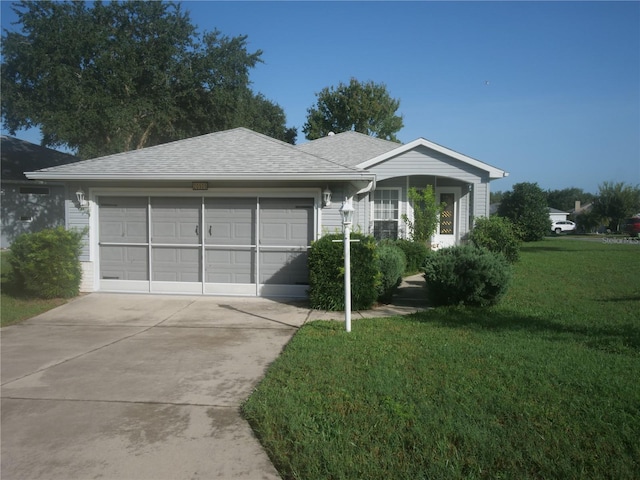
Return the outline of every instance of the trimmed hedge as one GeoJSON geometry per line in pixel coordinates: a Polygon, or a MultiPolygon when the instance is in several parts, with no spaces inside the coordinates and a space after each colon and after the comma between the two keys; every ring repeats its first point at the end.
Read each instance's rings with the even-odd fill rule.
{"type": "Polygon", "coordinates": [[[498,252],[503,254],[509,262],[514,263],[519,259],[521,241],[516,228],[512,221],[505,217],[500,217],[495,216],[477,218],[474,226],[469,236],[470,241],[477,247],[483,247],[493,252],[498,252]]]}
{"type": "Polygon", "coordinates": [[[377,249],[379,269],[381,276],[380,284],[378,287],[378,299],[384,303],[389,303],[393,295],[402,281],[402,276],[406,268],[406,258],[404,252],[392,242],[384,242],[379,244],[377,249]]]}
{"type": "Polygon", "coordinates": [[[430,250],[425,243],[412,241],[404,239],[398,239],[393,243],[404,252],[407,264],[404,274],[414,274],[420,272],[425,260],[429,254],[430,250]]]}
{"type": "Polygon", "coordinates": [[[79,259],[82,243],[83,232],[66,230],[62,226],[54,229],[46,229],[39,232],[20,235],[12,244],[10,249],[9,262],[12,268],[12,273],[9,280],[15,288],[29,295],[42,298],[68,298],[78,295],[82,274],[79,259]]]}
{"type": "Polygon", "coordinates": [[[427,258],[424,267],[428,299],[433,306],[454,305],[488,306],[496,304],[507,291],[511,276],[511,267],[504,255],[470,245],[465,245],[438,250],[427,258]]]}
{"type": "MultiPolygon", "coordinates": [[[[342,242],[343,234],[329,234],[312,243],[309,253],[308,261],[309,269],[309,296],[311,307],[315,309],[338,311],[344,310],[344,247],[342,242]],[[332,240],[341,240],[336,243],[332,240]]],[[[378,262],[375,239],[371,236],[366,236],[358,232],[351,234],[351,239],[359,241],[351,243],[351,287],[352,309],[357,310],[369,309],[377,299],[381,275],[378,269],[378,262]]]]}

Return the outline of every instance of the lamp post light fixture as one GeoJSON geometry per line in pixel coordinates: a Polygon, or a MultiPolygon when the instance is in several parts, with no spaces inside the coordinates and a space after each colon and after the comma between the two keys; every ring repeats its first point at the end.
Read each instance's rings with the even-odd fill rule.
{"type": "Polygon", "coordinates": [[[85,198],[85,194],[83,190],[81,188],[76,192],[76,196],[78,201],[79,208],[82,209],[86,208],[88,206],[88,202],[85,198]]]}
{"type": "Polygon", "coordinates": [[[332,193],[328,186],[322,192],[324,206],[330,206],[331,204],[331,199],[332,193]]]}
{"type": "Polygon", "coordinates": [[[351,199],[345,199],[340,210],[342,216],[344,236],[343,240],[344,248],[344,276],[345,310],[345,324],[346,332],[351,332],[351,279],[350,250],[350,232],[353,219],[354,210],[351,199]]]}

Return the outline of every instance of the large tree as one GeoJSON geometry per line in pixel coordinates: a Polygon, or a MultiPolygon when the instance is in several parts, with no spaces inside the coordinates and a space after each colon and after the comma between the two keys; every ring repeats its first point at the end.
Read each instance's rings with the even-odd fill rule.
{"type": "Polygon", "coordinates": [[[307,121],[302,129],[308,140],[324,137],[331,132],[338,133],[349,131],[354,131],[380,138],[397,142],[396,134],[403,126],[402,116],[395,115],[401,101],[390,97],[385,84],[377,84],[372,81],[362,83],[352,77],[348,85],[341,82],[337,87],[326,87],[316,94],[317,100],[316,104],[307,110],[307,121]]]}
{"type": "Polygon", "coordinates": [[[248,52],[246,35],[230,38],[216,31],[199,34],[187,14],[175,3],[134,1],[87,4],[79,1],[23,1],[14,5],[20,31],[4,31],[2,41],[2,118],[11,133],[23,128],[40,127],[43,134],[43,146],[64,146],[76,150],[79,156],[85,158],[139,148],[238,126],[252,126],[257,123],[264,132],[284,140],[293,134],[285,128],[283,109],[250,90],[249,72],[260,60],[262,51],[248,52]],[[240,113],[254,113],[248,117],[240,113]]]}
{"type": "Polygon", "coordinates": [[[513,185],[513,190],[509,191],[504,194],[497,213],[500,216],[508,218],[513,222],[522,239],[527,242],[542,240],[546,234],[550,233],[551,222],[547,205],[547,200],[545,192],[535,183],[524,182],[513,185]]]}
{"type": "Polygon", "coordinates": [[[585,192],[579,188],[572,187],[559,190],[547,190],[547,204],[549,207],[568,212],[575,208],[575,202],[580,201],[581,205],[585,205],[593,201],[595,196],[593,194],[585,192]]]}
{"type": "Polygon", "coordinates": [[[640,213],[640,187],[626,184],[623,182],[603,182],[599,187],[599,192],[593,204],[593,211],[601,218],[605,220],[612,231],[619,231],[621,222],[626,218],[634,215],[640,213]]]}

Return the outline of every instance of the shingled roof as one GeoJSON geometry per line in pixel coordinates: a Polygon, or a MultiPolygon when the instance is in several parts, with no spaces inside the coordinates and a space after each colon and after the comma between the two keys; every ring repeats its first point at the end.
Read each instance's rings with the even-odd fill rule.
{"type": "Polygon", "coordinates": [[[24,173],[35,170],[78,162],[80,159],[72,155],[64,153],[9,136],[1,135],[0,140],[1,164],[2,181],[28,181],[24,173]]]}
{"type": "Polygon", "coordinates": [[[298,146],[300,150],[332,160],[346,166],[354,167],[370,159],[389,152],[398,148],[402,144],[372,137],[364,134],[352,131],[349,131],[326,136],[298,146]]]}
{"type": "Polygon", "coordinates": [[[305,151],[289,144],[245,128],[217,132],[133,151],[125,152],[83,161],[70,165],[55,167],[28,173],[29,178],[37,179],[84,180],[133,180],[192,179],[213,180],[217,179],[236,180],[312,180],[316,179],[355,180],[373,178],[372,174],[362,169],[347,166],[305,151]]]}

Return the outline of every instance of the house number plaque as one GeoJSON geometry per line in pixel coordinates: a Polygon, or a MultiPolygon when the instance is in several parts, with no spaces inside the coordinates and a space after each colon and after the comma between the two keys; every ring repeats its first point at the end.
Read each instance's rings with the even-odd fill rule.
{"type": "Polygon", "coordinates": [[[208,182],[192,182],[192,190],[196,191],[197,190],[208,190],[208,182]]]}

